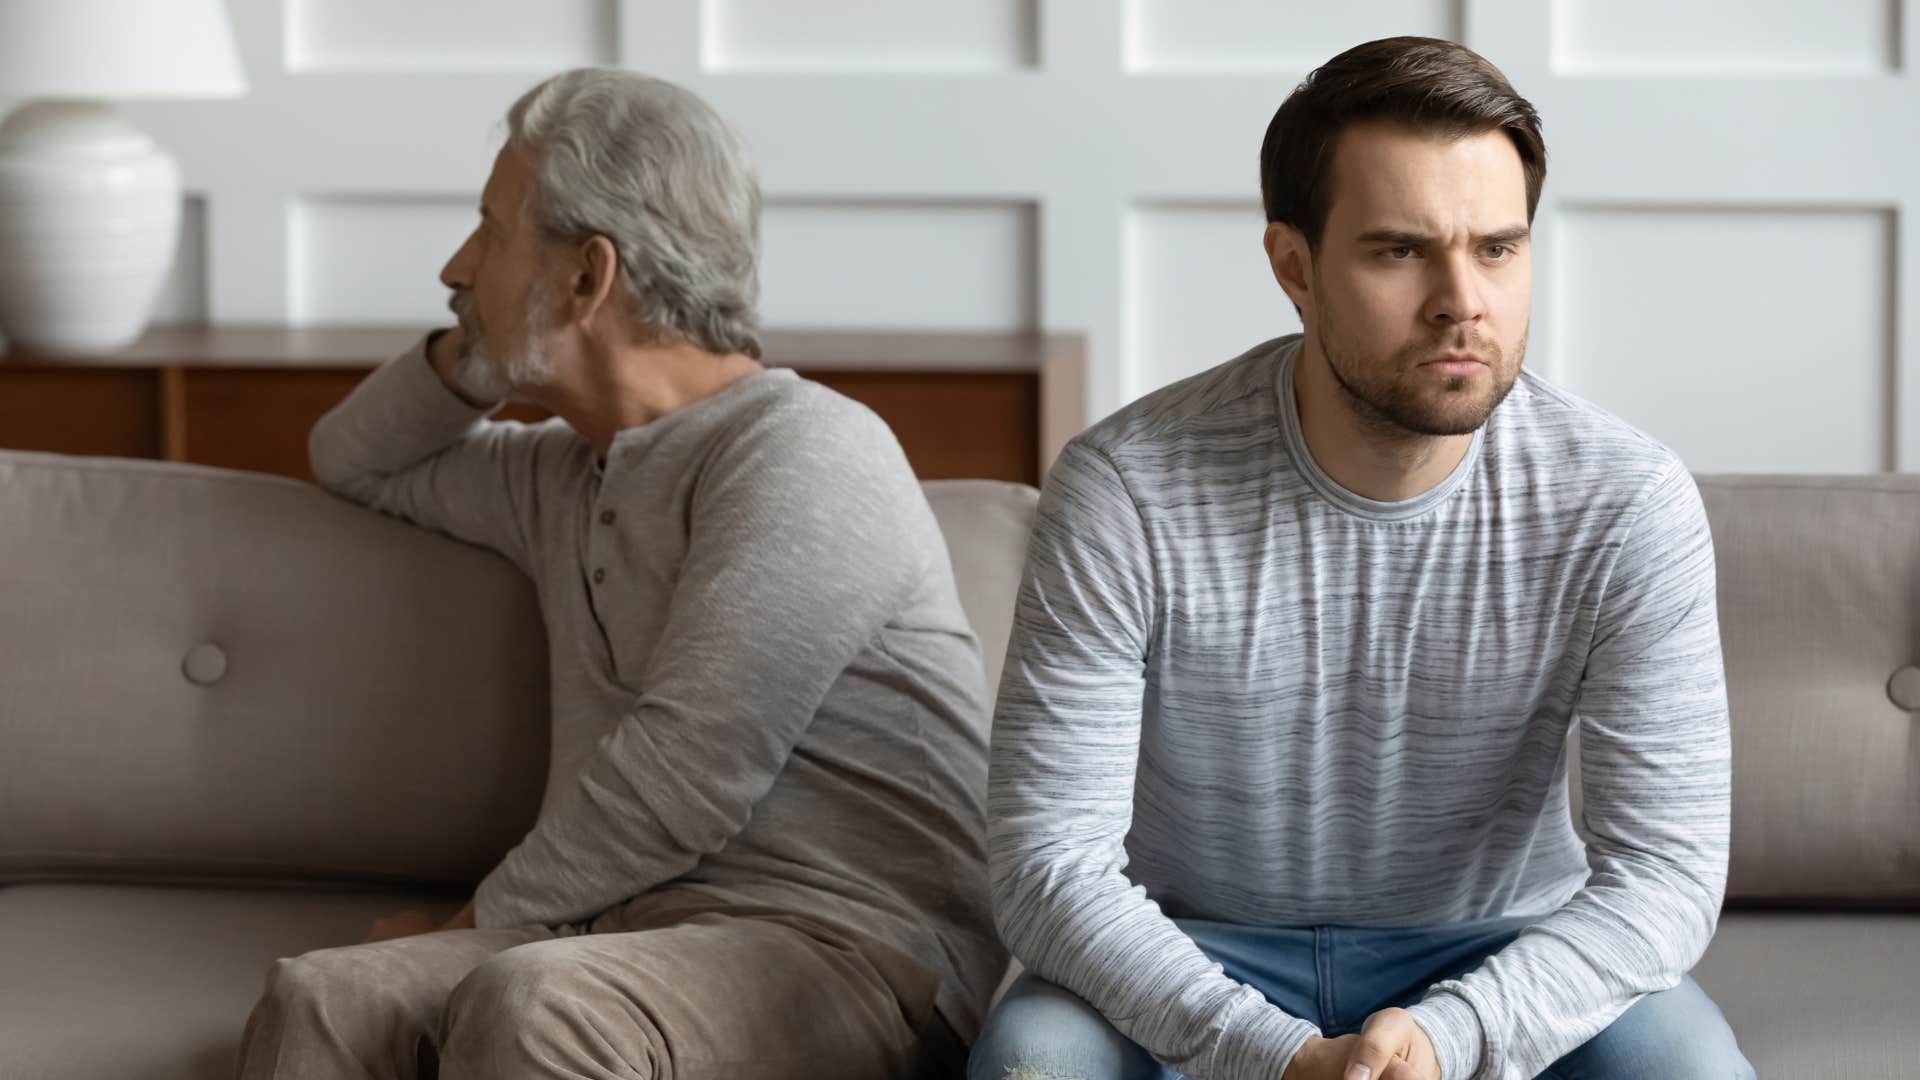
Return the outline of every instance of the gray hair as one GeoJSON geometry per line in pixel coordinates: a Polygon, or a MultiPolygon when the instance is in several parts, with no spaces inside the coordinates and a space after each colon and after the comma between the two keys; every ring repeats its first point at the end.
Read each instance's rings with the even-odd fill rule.
{"type": "Polygon", "coordinates": [[[550,239],[569,243],[604,234],[613,243],[639,317],[659,336],[678,338],[710,352],[761,356],[756,313],[760,194],[757,177],[744,140],[719,114],[693,93],[665,81],[615,69],[583,68],[556,75],[524,94],[508,112],[509,141],[527,153],[537,178],[531,208],[550,239]]]}

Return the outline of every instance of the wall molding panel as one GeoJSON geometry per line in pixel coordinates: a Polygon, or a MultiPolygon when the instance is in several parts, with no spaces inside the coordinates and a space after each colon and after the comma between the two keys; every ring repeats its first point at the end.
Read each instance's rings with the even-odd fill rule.
{"type": "Polygon", "coordinates": [[[881,9],[844,0],[562,0],[533,6],[516,0],[232,0],[229,5],[253,92],[239,101],[128,104],[125,111],[179,157],[192,198],[165,316],[223,322],[422,322],[445,317],[436,272],[468,225],[511,101],[543,75],[573,64],[619,64],[684,83],[733,119],[753,146],[768,198],[763,302],[770,327],[1045,330],[1086,335],[1088,415],[1097,417],[1166,382],[1214,365],[1296,322],[1259,254],[1257,153],[1270,113],[1312,67],[1353,42],[1397,32],[1454,36],[1490,57],[1543,112],[1552,165],[1538,219],[1532,367],[1675,444],[1699,469],[1920,469],[1920,141],[1910,137],[1920,98],[1912,68],[1920,20],[1909,0],[1757,0],[1734,11],[1706,0],[1383,0],[1363,5],[1217,0],[900,0],[881,9]],[[1804,444],[1788,457],[1778,433],[1786,422],[1804,444]]]}
{"type": "Polygon", "coordinates": [[[615,62],[615,0],[542,0],[537,9],[520,0],[335,0],[285,0],[285,69],[291,72],[547,71],[559,68],[615,62]]]}
{"type": "Polygon", "coordinates": [[[1555,264],[1548,270],[1558,295],[1557,383],[1632,420],[1671,447],[1697,471],[1833,473],[1879,472],[1895,465],[1893,328],[1894,215],[1877,207],[1690,205],[1563,205],[1557,223],[1555,264]]]}
{"type": "Polygon", "coordinates": [[[705,71],[814,72],[836,71],[993,73],[1032,68],[1038,62],[1036,0],[891,0],[883,4],[797,4],[789,0],[709,0],[701,6],[701,60],[705,71]]]}

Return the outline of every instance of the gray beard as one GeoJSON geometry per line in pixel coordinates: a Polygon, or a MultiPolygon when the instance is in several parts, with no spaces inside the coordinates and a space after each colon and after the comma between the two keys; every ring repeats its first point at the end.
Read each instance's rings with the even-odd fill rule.
{"type": "Polygon", "coordinates": [[[542,341],[547,331],[542,318],[542,294],[537,291],[529,300],[528,326],[525,343],[518,352],[498,361],[486,347],[484,330],[468,306],[452,305],[462,327],[467,347],[455,366],[454,381],[462,393],[476,401],[499,402],[508,400],[517,390],[551,381],[554,365],[542,341]]]}
{"type": "Polygon", "coordinates": [[[508,377],[494,361],[483,343],[469,336],[470,345],[459,358],[455,366],[454,381],[463,394],[475,401],[497,402],[504,401],[514,389],[508,377]]]}

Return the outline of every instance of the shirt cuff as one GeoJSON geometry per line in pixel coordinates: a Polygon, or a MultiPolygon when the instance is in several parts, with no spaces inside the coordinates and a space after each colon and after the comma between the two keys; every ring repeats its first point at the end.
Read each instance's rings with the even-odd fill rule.
{"type": "Polygon", "coordinates": [[[1437,991],[1407,1009],[1432,1044],[1441,1069],[1441,1080],[1470,1080],[1478,1072],[1484,1052],[1484,1033],[1477,1014],[1466,999],[1449,991],[1437,991]]]}
{"type": "Polygon", "coordinates": [[[1295,1017],[1262,999],[1243,1007],[1231,1018],[1214,1051],[1208,1076],[1222,1080],[1280,1080],[1291,1059],[1310,1038],[1321,1033],[1313,1024],[1295,1017]]]}

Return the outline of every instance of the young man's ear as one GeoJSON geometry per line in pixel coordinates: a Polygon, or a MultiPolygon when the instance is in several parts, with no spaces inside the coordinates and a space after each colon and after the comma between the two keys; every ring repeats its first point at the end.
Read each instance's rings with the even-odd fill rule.
{"type": "Polygon", "coordinates": [[[1304,320],[1313,309],[1309,283],[1312,272],[1312,255],[1303,233],[1291,225],[1281,222],[1272,222],[1267,225],[1263,237],[1263,243],[1273,275],[1301,315],[1304,320]]]}
{"type": "Polygon", "coordinates": [[[617,252],[609,238],[603,235],[593,235],[576,248],[572,272],[568,284],[570,312],[576,322],[590,322],[612,294],[619,277],[619,266],[617,252]]]}

